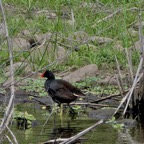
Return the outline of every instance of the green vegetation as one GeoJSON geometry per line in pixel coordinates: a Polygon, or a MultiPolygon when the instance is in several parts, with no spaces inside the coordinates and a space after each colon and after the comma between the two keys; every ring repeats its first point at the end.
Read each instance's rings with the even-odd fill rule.
{"type": "Polygon", "coordinates": [[[106,122],[107,123],[108,123],[112,125],[112,127],[118,130],[122,129],[126,126],[122,123],[121,124],[116,121],[115,117],[113,117],[106,122]]]}
{"type": "MultiPolygon", "coordinates": [[[[72,70],[88,64],[94,63],[98,65],[99,69],[106,69],[111,70],[116,68],[115,55],[117,56],[119,62],[122,69],[127,69],[127,60],[124,48],[128,48],[134,44],[134,42],[138,40],[138,35],[133,36],[129,31],[129,28],[132,28],[134,23],[138,23],[138,16],[139,12],[138,9],[143,8],[142,1],[134,0],[128,0],[130,1],[123,0],[119,1],[105,0],[98,1],[90,0],[83,1],[71,0],[47,0],[43,1],[35,0],[4,0],[3,3],[7,21],[9,33],[11,38],[23,38],[28,41],[31,37],[35,39],[35,35],[40,36],[48,32],[52,34],[51,40],[46,40],[43,50],[35,48],[31,48],[30,50],[16,51],[13,52],[14,58],[14,62],[28,62],[34,71],[39,70],[42,68],[47,67],[54,71],[59,71],[72,70]],[[62,46],[66,51],[72,51],[67,54],[67,59],[60,63],[55,57],[55,52],[58,46],[62,46]],[[97,40],[91,40],[95,36],[109,38],[111,39],[111,41],[102,43],[97,40]],[[24,36],[20,33],[25,30],[28,30],[29,32],[28,36],[24,36]],[[111,18],[109,16],[112,14],[111,18]],[[48,49],[52,49],[49,51],[48,49]],[[72,50],[76,48],[76,50],[72,50]]],[[[117,91],[117,87],[111,86],[104,87],[97,85],[93,85],[92,83],[97,81],[98,78],[91,78],[84,81],[75,85],[82,88],[86,88],[90,91],[96,92],[96,94],[100,94],[104,92],[110,94],[117,91]]],[[[26,81],[27,85],[20,87],[29,91],[33,91],[40,92],[41,97],[42,96],[46,95],[43,88],[43,81],[38,79],[38,80],[27,79],[26,81]]],[[[4,68],[9,65],[9,60],[7,46],[5,41],[0,52],[0,57],[1,59],[0,64],[2,68],[0,72],[4,76],[4,68]]],[[[132,50],[132,62],[135,67],[139,63],[139,51],[132,50]]],[[[20,68],[16,71],[17,75],[22,75],[24,70],[20,68]]],[[[16,49],[14,44],[13,49],[16,49]]]]}
{"type": "Polygon", "coordinates": [[[39,93],[39,96],[47,96],[47,92],[45,92],[44,85],[44,79],[34,79],[29,78],[25,79],[22,83],[22,87],[21,85],[20,88],[26,90],[28,92],[35,92],[39,93]]]}
{"type": "MultiPolygon", "coordinates": [[[[131,0],[127,1],[123,0],[122,1],[102,0],[101,3],[91,0],[83,1],[55,0],[57,1],[51,0],[40,1],[36,0],[4,0],[3,2],[7,20],[9,32],[11,37],[18,37],[22,30],[29,30],[32,38],[35,33],[43,34],[42,33],[50,32],[53,34],[55,33],[56,35],[52,37],[54,46],[54,48],[61,43],[65,45],[69,45],[73,47],[78,46],[80,50],[72,52],[69,56],[68,60],[62,65],[60,64],[51,66],[52,69],[60,70],[64,70],[72,66],[80,67],[81,66],[92,63],[96,63],[99,67],[103,68],[107,67],[112,68],[115,66],[115,60],[114,55],[116,55],[122,66],[126,67],[127,62],[126,57],[124,52],[117,49],[115,44],[118,40],[125,49],[132,45],[134,41],[138,39],[138,36],[132,37],[128,30],[132,23],[138,21],[138,10],[133,8],[138,8],[143,7],[142,2],[135,0],[131,0]],[[105,37],[112,38],[113,42],[106,44],[100,45],[99,43],[95,42],[88,41],[86,45],[79,42],[74,41],[78,39],[72,39],[71,45],[67,40],[67,37],[79,31],[83,31],[87,33],[88,37],[95,36],[105,37]],[[98,22],[119,9],[121,9],[121,11],[110,18],[104,21],[98,22]],[[73,11],[74,19],[74,25],[72,25],[72,16],[71,10],[73,11]],[[53,13],[56,17],[49,18],[53,13]],[[91,45],[97,49],[91,48],[90,44],[91,45]],[[10,9],[6,3],[10,5],[11,9],[10,9]]],[[[41,62],[39,59],[35,60],[35,64],[40,68],[52,63],[52,61],[48,62],[47,60],[50,55],[41,59],[41,62]]],[[[137,65],[138,59],[138,55],[136,52],[132,57],[133,63],[137,65]]],[[[9,55],[1,51],[0,56],[5,58],[9,55]]],[[[20,53],[14,61],[20,61],[22,56],[20,53]]],[[[26,53],[22,55],[26,60],[28,55],[26,53]]],[[[0,63],[3,64],[3,59],[0,63]]],[[[8,63],[5,64],[8,65],[8,63]]]]}

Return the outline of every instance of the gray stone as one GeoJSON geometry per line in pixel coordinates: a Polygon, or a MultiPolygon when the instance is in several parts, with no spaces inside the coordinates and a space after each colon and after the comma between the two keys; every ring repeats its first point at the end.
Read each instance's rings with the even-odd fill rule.
{"type": "Polygon", "coordinates": [[[83,80],[84,80],[89,77],[93,77],[96,76],[97,72],[98,72],[98,68],[96,64],[89,64],[91,65],[87,65],[71,73],[63,78],[65,80],[70,82],[74,82],[72,83],[77,82],[83,80]]]}
{"type": "Polygon", "coordinates": [[[77,32],[76,32],[69,36],[68,37],[67,39],[69,40],[67,41],[71,43],[78,42],[82,43],[88,41],[89,37],[87,33],[83,31],[79,31],[77,32]]]}
{"type": "Polygon", "coordinates": [[[63,47],[59,46],[58,46],[55,52],[55,60],[59,60],[59,62],[63,62],[67,60],[67,56],[65,56],[66,52],[66,51],[63,47]]]}
{"type": "Polygon", "coordinates": [[[139,35],[138,31],[134,30],[133,28],[129,28],[128,31],[129,32],[131,36],[135,37],[139,35]]]}
{"type": "Polygon", "coordinates": [[[96,43],[101,45],[102,44],[107,44],[113,42],[113,39],[105,37],[94,36],[89,39],[93,42],[97,42],[96,43]]]}
{"type": "MultiPolygon", "coordinates": [[[[27,73],[31,71],[32,71],[32,69],[30,65],[28,63],[24,62],[17,62],[13,64],[13,68],[14,72],[19,71],[21,72],[19,73],[25,74],[23,73],[27,73]]],[[[5,69],[5,75],[8,76],[10,75],[10,66],[6,66],[8,67],[5,67],[4,71],[5,69]]]]}
{"type": "Polygon", "coordinates": [[[15,38],[11,40],[13,41],[12,42],[13,50],[16,51],[28,50],[28,49],[30,46],[29,42],[26,40],[22,38],[15,38]]]}
{"type": "Polygon", "coordinates": [[[136,41],[133,46],[132,46],[129,48],[133,50],[137,50],[141,51],[141,42],[140,41],[136,41]]]}
{"type": "MultiPolygon", "coordinates": [[[[140,23],[138,22],[134,24],[133,27],[134,29],[138,31],[139,29],[140,23]]],[[[142,28],[144,25],[144,21],[142,21],[142,28]]]]}
{"type": "Polygon", "coordinates": [[[104,120],[108,119],[112,117],[115,111],[115,109],[113,108],[105,108],[107,109],[103,109],[93,110],[89,112],[89,117],[95,119],[99,120],[100,119],[104,119],[104,120]]]}

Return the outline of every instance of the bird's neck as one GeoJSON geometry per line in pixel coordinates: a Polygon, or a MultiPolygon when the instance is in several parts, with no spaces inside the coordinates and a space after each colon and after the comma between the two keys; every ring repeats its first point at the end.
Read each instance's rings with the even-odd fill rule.
{"type": "Polygon", "coordinates": [[[46,78],[49,80],[55,80],[55,77],[50,77],[52,78],[46,78]]]}

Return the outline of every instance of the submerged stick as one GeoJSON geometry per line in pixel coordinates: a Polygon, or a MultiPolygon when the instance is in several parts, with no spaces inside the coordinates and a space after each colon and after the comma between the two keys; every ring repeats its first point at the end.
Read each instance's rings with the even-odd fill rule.
{"type": "Polygon", "coordinates": [[[7,129],[10,133],[15,143],[16,144],[18,144],[18,142],[14,134],[8,126],[7,125],[7,129]]]}
{"type": "Polygon", "coordinates": [[[73,142],[77,139],[91,130],[97,126],[103,123],[103,120],[101,120],[99,121],[93,125],[84,130],[76,135],[71,137],[65,141],[59,144],[69,144],[73,142]]]}
{"type": "Polygon", "coordinates": [[[89,103],[90,102],[86,103],[81,103],[77,102],[75,103],[70,103],[70,105],[88,105],[95,106],[106,107],[110,107],[110,105],[101,104],[89,103]]]}

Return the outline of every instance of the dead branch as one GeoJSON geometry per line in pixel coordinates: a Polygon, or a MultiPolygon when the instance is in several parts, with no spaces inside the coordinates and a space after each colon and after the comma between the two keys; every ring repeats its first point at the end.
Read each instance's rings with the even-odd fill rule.
{"type": "Polygon", "coordinates": [[[124,88],[123,84],[122,75],[120,70],[120,66],[117,58],[115,54],[116,66],[117,64],[117,70],[119,75],[119,79],[120,85],[122,89],[122,92],[124,92],[124,88]]]}
{"type": "Polygon", "coordinates": [[[5,136],[9,142],[11,144],[13,144],[12,140],[10,139],[8,135],[5,135],[5,136]]]}
{"type": "Polygon", "coordinates": [[[12,48],[9,35],[7,25],[5,16],[2,4],[2,1],[0,0],[0,6],[2,14],[4,25],[5,30],[6,34],[7,43],[8,47],[9,54],[10,64],[10,70],[11,86],[11,96],[9,102],[9,103],[6,109],[4,118],[2,120],[0,127],[0,134],[2,134],[2,133],[5,129],[6,127],[9,123],[11,116],[13,112],[14,103],[13,102],[15,96],[14,93],[14,78],[13,63],[13,59],[12,48]]]}
{"type": "Polygon", "coordinates": [[[96,22],[97,23],[93,25],[92,28],[93,28],[98,24],[101,22],[105,21],[111,18],[118,13],[119,13],[123,10],[121,9],[119,9],[117,10],[111,14],[103,18],[96,22]]]}
{"type": "Polygon", "coordinates": [[[133,80],[133,75],[132,62],[130,56],[129,56],[127,48],[125,48],[126,55],[128,63],[130,75],[131,79],[131,84],[133,80]]]}
{"type": "Polygon", "coordinates": [[[95,106],[106,107],[110,107],[110,105],[99,104],[89,103],[81,103],[75,102],[77,103],[70,103],[70,105],[88,105],[95,106]]]}
{"type": "Polygon", "coordinates": [[[18,142],[15,136],[9,127],[7,125],[7,129],[11,135],[15,143],[16,144],[18,144],[18,142]]]}
{"type": "Polygon", "coordinates": [[[121,96],[123,97],[123,93],[122,88],[119,81],[118,76],[119,75],[115,75],[118,86],[121,96]]]}
{"type": "Polygon", "coordinates": [[[129,95],[128,95],[128,99],[123,113],[124,116],[130,101],[133,91],[135,88],[137,84],[140,80],[142,78],[143,74],[142,74],[139,76],[140,71],[142,66],[143,58],[142,57],[139,64],[139,66],[137,70],[137,72],[135,76],[135,78],[133,82],[133,84],[131,88],[129,95]],[[138,77],[139,76],[139,77],[138,77]]]}
{"type": "Polygon", "coordinates": [[[56,139],[52,140],[51,140],[44,142],[44,144],[53,143],[55,143],[60,142],[58,143],[68,140],[68,138],[57,138],[59,139],[54,140],[56,139]]]}
{"type": "Polygon", "coordinates": [[[141,49],[141,54],[143,58],[143,60],[142,67],[141,67],[143,71],[143,77],[141,83],[140,81],[140,86],[142,86],[143,87],[142,91],[143,89],[142,94],[143,96],[144,92],[144,85],[143,83],[144,77],[144,43],[143,34],[142,21],[142,15],[140,10],[139,17],[139,38],[141,49]]]}
{"type": "MultiPolygon", "coordinates": [[[[97,103],[103,101],[107,99],[111,99],[109,98],[120,96],[122,94],[114,94],[112,95],[108,95],[110,96],[103,97],[100,99],[96,100],[90,103],[97,103]]],[[[123,93],[123,94],[127,92],[126,91],[124,92],[123,93]]]]}

